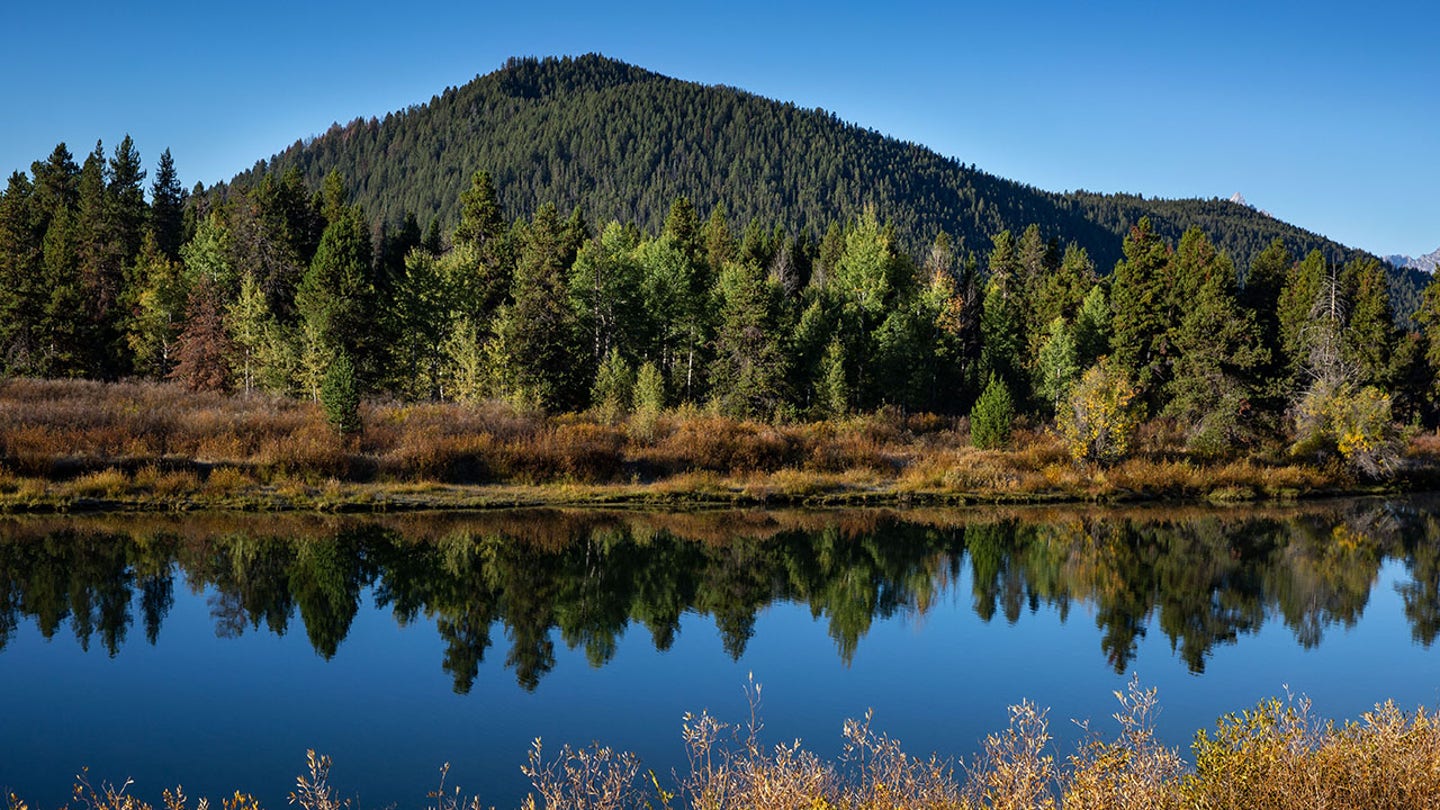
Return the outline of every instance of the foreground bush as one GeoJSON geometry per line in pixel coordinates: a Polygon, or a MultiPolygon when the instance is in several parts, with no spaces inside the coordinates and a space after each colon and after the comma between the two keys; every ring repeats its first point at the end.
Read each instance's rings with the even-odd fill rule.
{"type": "MultiPolygon", "coordinates": [[[[1045,712],[1028,703],[1011,707],[1009,727],[986,738],[981,755],[969,766],[932,756],[916,757],[905,752],[898,741],[872,729],[871,717],[843,724],[845,746],[838,761],[824,760],[795,742],[773,745],[760,742],[759,687],[751,685],[751,720],[736,727],[704,714],[684,717],[683,734],[690,768],[668,787],[633,755],[594,744],[581,750],[565,746],[549,758],[537,739],[522,770],[535,787],[522,806],[527,810],[573,810],[779,808],[950,810],[1165,810],[1183,808],[1267,810],[1382,809],[1429,810],[1440,807],[1440,728],[1435,714],[1422,710],[1404,714],[1389,702],[1344,725],[1313,719],[1306,699],[1266,700],[1251,710],[1222,717],[1213,732],[1200,731],[1193,746],[1195,765],[1191,768],[1155,737],[1156,694],[1132,683],[1114,717],[1120,729],[1113,739],[1095,734],[1068,757],[1057,759],[1045,712]]],[[[311,752],[289,800],[305,810],[337,810],[348,805],[328,780],[330,759],[311,752]]],[[[84,777],[75,789],[77,806],[92,810],[154,810],[125,791],[132,783],[96,790],[84,777]]],[[[482,800],[443,789],[430,793],[430,810],[483,810],[482,800]]],[[[238,792],[223,801],[224,810],[261,810],[254,796],[238,792]]],[[[189,810],[188,798],[178,789],[164,791],[164,810],[189,810]]],[[[9,810],[29,810],[23,800],[11,795],[9,810]]],[[[202,798],[195,810],[211,806],[202,798]]]]}

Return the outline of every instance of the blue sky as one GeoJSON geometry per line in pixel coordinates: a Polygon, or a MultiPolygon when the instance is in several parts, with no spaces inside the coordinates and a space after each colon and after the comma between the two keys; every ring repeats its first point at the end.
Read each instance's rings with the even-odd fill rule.
{"type": "Polygon", "coordinates": [[[1425,253],[1440,247],[1440,50],[1435,47],[1440,11],[1426,3],[889,3],[644,3],[617,8],[604,3],[350,3],[331,7],[298,2],[42,4],[18,0],[0,11],[6,44],[0,48],[1,170],[25,169],[63,140],[80,156],[102,138],[108,150],[128,131],[149,167],[168,145],[186,184],[220,181],[329,124],[398,109],[499,67],[507,56],[603,53],[682,79],[723,84],[835,112],[841,117],[1040,188],[1135,192],[1151,196],[1227,197],[1236,192],[1283,219],[1376,253],[1425,253]]]}

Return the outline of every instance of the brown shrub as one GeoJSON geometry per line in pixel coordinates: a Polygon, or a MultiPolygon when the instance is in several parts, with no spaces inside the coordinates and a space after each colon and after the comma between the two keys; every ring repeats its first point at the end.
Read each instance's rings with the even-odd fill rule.
{"type": "Polygon", "coordinates": [[[698,471],[725,473],[751,471],[775,471],[795,461],[800,443],[792,433],[778,427],[708,415],[697,415],[677,422],[671,432],[656,441],[655,446],[637,453],[637,458],[670,473],[698,471]]]}

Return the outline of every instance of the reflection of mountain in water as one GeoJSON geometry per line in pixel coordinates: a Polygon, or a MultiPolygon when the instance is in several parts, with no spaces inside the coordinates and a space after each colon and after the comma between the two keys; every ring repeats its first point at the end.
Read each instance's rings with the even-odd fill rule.
{"type": "Polygon", "coordinates": [[[1012,624],[1044,604],[1065,617],[1073,601],[1089,605],[1103,634],[1102,651],[1117,672],[1126,670],[1151,619],[1193,671],[1201,672],[1212,649],[1279,617],[1305,647],[1320,643],[1324,627],[1357,621],[1385,557],[1401,559],[1411,579],[1398,587],[1416,640],[1429,646],[1440,632],[1440,508],[1410,501],[1356,503],[1271,511],[1152,510],[646,514],[533,511],[482,515],[341,520],[298,517],[108,518],[19,521],[0,526],[0,651],[23,616],[33,620],[48,639],[68,623],[85,649],[95,637],[113,657],[138,616],[152,644],[174,599],[176,571],[195,593],[206,589],[218,636],[234,636],[259,627],[284,635],[297,611],[314,650],[329,659],[345,638],[366,589],[403,624],[430,619],[447,645],[442,665],[459,692],[468,691],[500,628],[506,641],[505,664],[529,690],[555,665],[553,632],[599,667],[614,655],[619,637],[632,622],[646,627],[658,649],[669,648],[687,611],[713,618],[729,655],[743,655],[759,611],[775,601],[799,601],[825,620],[846,662],[874,620],[903,611],[923,612],[968,572],[974,611],[988,623],[999,612],[1012,624]]]}

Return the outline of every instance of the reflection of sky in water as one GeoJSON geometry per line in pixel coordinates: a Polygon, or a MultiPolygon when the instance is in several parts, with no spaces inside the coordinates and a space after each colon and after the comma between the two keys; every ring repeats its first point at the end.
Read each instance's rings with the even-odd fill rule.
{"type": "MultiPolygon", "coordinates": [[[[238,638],[217,639],[211,589],[196,595],[182,576],[155,646],[146,644],[137,595],[127,639],[112,659],[95,638],[84,655],[67,626],[48,643],[24,616],[0,659],[0,785],[18,791],[39,810],[65,802],[72,775],[87,764],[96,780],[137,778],[132,791],[150,801],[178,778],[192,797],[247,789],[278,810],[310,746],[335,757],[334,782],[366,807],[422,806],[443,762],[453,763],[449,782],[501,807],[515,806],[527,785],[518,772],[532,737],[542,736],[550,747],[593,740],[638,751],[660,774],[682,765],[681,716],[705,708],[725,719],[743,720],[747,672],[763,685],[765,733],[772,742],[799,737],[825,756],[839,753],[841,721],[874,708],[876,728],[901,738],[909,751],[969,755],[983,736],[1004,726],[1006,705],[1026,698],[1051,709],[1051,729],[1068,742],[1078,737],[1072,718],[1092,717],[1101,730],[1112,731],[1113,692],[1127,681],[1107,663],[1092,602],[1072,597],[1066,621],[1042,601],[1011,624],[1000,609],[987,623],[974,612],[969,557],[963,571],[922,616],[908,611],[873,621],[848,666],[840,659],[825,616],[815,619],[808,606],[784,602],[761,609],[744,656],[738,663],[727,656],[712,618],[687,612],[673,647],[657,653],[647,628],[631,623],[610,663],[595,669],[552,630],[557,662],[530,694],[504,665],[509,640],[498,623],[470,695],[454,695],[450,676],[439,669],[446,648],[424,612],[403,628],[367,587],[349,633],[328,663],[313,650],[297,611],[284,637],[247,627],[238,638]]],[[[1401,562],[1384,562],[1357,624],[1325,626],[1320,643],[1307,650],[1270,606],[1261,629],[1214,647],[1201,676],[1191,673],[1151,614],[1129,670],[1160,691],[1162,737],[1186,747],[1194,730],[1286,688],[1309,695],[1323,716],[1353,717],[1388,696],[1404,707],[1440,705],[1440,649],[1415,645],[1396,585],[1410,580],[1401,562]]]]}

